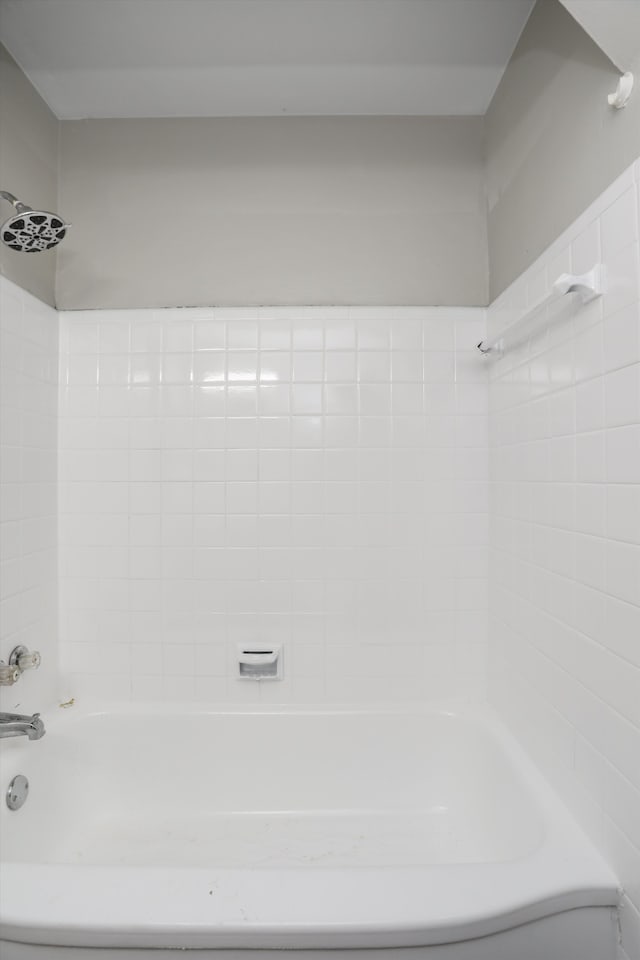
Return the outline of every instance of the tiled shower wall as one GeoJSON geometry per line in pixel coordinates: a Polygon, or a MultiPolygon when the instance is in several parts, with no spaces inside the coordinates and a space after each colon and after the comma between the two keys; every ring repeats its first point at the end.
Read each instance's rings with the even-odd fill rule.
{"type": "Polygon", "coordinates": [[[280,701],[399,700],[483,693],[487,583],[487,369],[473,348],[484,333],[483,309],[286,309],[69,312],[61,316],[60,520],[62,597],[62,662],[69,695],[93,694],[113,698],[271,699],[280,701]],[[283,644],[285,681],[259,684],[236,680],[236,648],[238,644],[283,644]]]}
{"type": "Polygon", "coordinates": [[[12,649],[19,643],[40,651],[43,659],[40,669],[27,672],[15,686],[0,688],[0,709],[32,712],[48,708],[57,692],[57,425],[58,319],[55,311],[0,276],[0,658],[6,662],[12,649]]]}
{"type": "Polygon", "coordinates": [[[607,293],[587,306],[560,304],[542,333],[490,365],[492,540],[490,620],[490,697],[615,867],[629,897],[621,916],[628,955],[640,957],[640,695],[640,317],[638,222],[639,163],[614,184],[489,310],[489,329],[497,331],[527,305],[536,303],[562,271],[584,272],[600,261],[606,266],[607,293]]]}

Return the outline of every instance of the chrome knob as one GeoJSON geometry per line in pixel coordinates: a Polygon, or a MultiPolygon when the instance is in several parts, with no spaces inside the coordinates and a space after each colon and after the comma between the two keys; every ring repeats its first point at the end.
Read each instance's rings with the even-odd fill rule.
{"type": "Polygon", "coordinates": [[[41,661],[41,657],[39,652],[35,651],[29,651],[27,647],[23,645],[19,645],[12,650],[9,659],[9,665],[17,667],[20,674],[28,669],[39,668],[41,661]]]}
{"type": "Polygon", "coordinates": [[[17,666],[5,664],[3,661],[0,661],[0,685],[5,686],[9,686],[14,684],[19,679],[21,671],[17,666]]]}

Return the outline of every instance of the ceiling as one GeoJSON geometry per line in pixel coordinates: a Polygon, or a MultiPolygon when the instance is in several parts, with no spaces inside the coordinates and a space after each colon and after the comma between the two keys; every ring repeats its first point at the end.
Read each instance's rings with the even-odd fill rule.
{"type": "Polygon", "coordinates": [[[59,118],[328,115],[484,115],[535,0],[0,0],[0,39],[59,118]]]}

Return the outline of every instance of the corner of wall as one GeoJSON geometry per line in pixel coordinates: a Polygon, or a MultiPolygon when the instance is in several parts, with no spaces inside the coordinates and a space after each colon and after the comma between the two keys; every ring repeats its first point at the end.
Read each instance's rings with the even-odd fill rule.
{"type": "MultiPolygon", "coordinates": [[[[59,122],[7,50],[0,43],[0,116],[5,133],[0,138],[0,188],[11,192],[36,208],[56,211],[58,192],[58,144],[59,122]]],[[[0,274],[52,307],[55,303],[56,250],[47,251],[33,257],[17,253],[0,244],[0,274]]],[[[0,211],[2,222],[6,219],[4,202],[0,211]]]]}
{"type": "Polygon", "coordinates": [[[529,266],[640,153],[640,93],[636,92],[626,109],[618,111],[608,105],[607,95],[615,89],[620,72],[558,0],[545,0],[536,4],[486,115],[486,170],[488,197],[488,242],[492,301],[529,266]]]}

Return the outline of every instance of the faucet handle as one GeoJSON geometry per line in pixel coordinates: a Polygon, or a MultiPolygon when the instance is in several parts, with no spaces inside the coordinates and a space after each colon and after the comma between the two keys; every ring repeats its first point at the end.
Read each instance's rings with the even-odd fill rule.
{"type": "Polygon", "coordinates": [[[2,661],[0,661],[0,686],[9,686],[14,684],[19,679],[21,672],[18,666],[6,664],[2,661]]]}
{"type": "Polygon", "coordinates": [[[28,669],[40,667],[41,657],[39,652],[35,651],[29,651],[27,647],[23,645],[19,645],[13,649],[9,657],[9,665],[17,667],[20,674],[28,669]]]}

